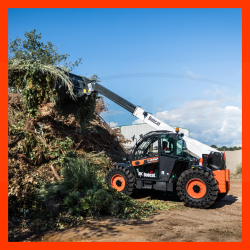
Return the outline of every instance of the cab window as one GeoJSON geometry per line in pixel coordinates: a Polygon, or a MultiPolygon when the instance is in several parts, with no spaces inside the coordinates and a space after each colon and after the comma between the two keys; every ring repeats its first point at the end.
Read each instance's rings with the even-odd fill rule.
{"type": "Polygon", "coordinates": [[[150,137],[141,142],[135,151],[134,156],[134,160],[138,160],[140,159],[147,158],[151,157],[158,156],[158,138],[157,136],[155,137],[150,137]]]}
{"type": "Polygon", "coordinates": [[[175,147],[174,142],[174,138],[170,137],[172,136],[166,135],[162,135],[161,138],[161,148],[163,153],[168,154],[174,154],[174,149],[175,147]]]}
{"type": "Polygon", "coordinates": [[[177,156],[181,156],[183,153],[183,140],[177,140],[176,154],[177,156]]]}

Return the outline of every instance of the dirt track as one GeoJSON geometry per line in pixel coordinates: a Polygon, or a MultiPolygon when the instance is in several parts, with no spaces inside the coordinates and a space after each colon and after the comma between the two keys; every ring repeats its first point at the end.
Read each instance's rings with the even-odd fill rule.
{"type": "MultiPolygon", "coordinates": [[[[242,180],[231,180],[231,189],[227,196],[219,202],[216,202],[211,208],[203,210],[197,209],[191,209],[167,211],[161,211],[161,214],[156,215],[152,218],[143,221],[133,220],[110,219],[90,220],[88,224],[74,228],[64,230],[54,233],[49,233],[44,235],[39,239],[42,241],[49,241],[56,242],[60,241],[67,242],[84,242],[88,241],[111,242],[120,241],[124,242],[131,241],[135,241],[139,242],[146,241],[164,241],[168,242],[172,241],[185,242],[216,242],[220,241],[233,242],[242,240],[242,180]]],[[[139,200],[144,198],[138,197],[139,200]]]]}

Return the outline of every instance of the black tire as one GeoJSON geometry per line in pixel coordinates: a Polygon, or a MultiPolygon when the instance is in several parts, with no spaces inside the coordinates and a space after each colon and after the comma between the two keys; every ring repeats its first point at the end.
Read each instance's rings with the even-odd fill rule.
{"type": "Polygon", "coordinates": [[[199,169],[195,168],[197,169],[190,169],[183,172],[178,179],[176,188],[178,196],[180,197],[181,201],[183,201],[186,206],[196,208],[206,208],[210,206],[214,203],[217,198],[218,194],[218,185],[216,180],[209,172],[199,169]],[[205,194],[203,195],[197,186],[197,184],[190,187],[189,188],[189,183],[193,183],[197,182],[194,180],[196,180],[201,183],[202,183],[203,191],[201,191],[205,194]],[[197,197],[200,195],[204,196],[197,198],[193,197],[190,196],[190,189],[193,189],[194,194],[195,193],[197,192],[197,197]],[[187,190],[187,188],[189,190],[189,194],[187,190]]]}
{"type": "Polygon", "coordinates": [[[218,195],[216,201],[219,201],[225,197],[226,197],[227,193],[228,195],[228,190],[226,193],[218,193],[218,195]]]}
{"type": "Polygon", "coordinates": [[[123,177],[125,181],[125,184],[123,190],[117,190],[127,195],[131,195],[135,187],[135,177],[133,173],[126,168],[118,165],[112,168],[108,171],[105,179],[107,184],[112,187],[112,183],[111,182],[113,177],[119,175],[123,177]]]}

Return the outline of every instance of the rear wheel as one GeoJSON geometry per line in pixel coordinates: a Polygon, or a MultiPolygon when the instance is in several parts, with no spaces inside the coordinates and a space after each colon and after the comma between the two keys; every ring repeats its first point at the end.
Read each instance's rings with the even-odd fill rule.
{"type": "Polygon", "coordinates": [[[131,195],[135,186],[135,178],[133,174],[126,168],[122,166],[115,166],[109,170],[106,176],[106,181],[108,184],[110,186],[114,188],[118,191],[128,195],[131,195]]]}
{"type": "Polygon", "coordinates": [[[182,173],[178,179],[176,188],[179,198],[184,202],[186,206],[197,208],[206,208],[214,203],[218,195],[218,185],[215,179],[210,173],[200,169],[189,169],[182,173]]]}

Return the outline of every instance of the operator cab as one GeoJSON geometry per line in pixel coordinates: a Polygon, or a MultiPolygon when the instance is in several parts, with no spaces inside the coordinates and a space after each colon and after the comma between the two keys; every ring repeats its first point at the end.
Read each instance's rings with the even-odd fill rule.
{"type": "Polygon", "coordinates": [[[132,155],[132,166],[134,166],[137,183],[137,188],[148,189],[165,190],[173,191],[173,184],[177,179],[182,172],[186,170],[189,164],[189,160],[185,152],[186,148],[185,142],[182,138],[183,134],[175,133],[168,131],[155,131],[146,134],[143,138],[138,141],[135,147],[134,151],[132,155]]]}

